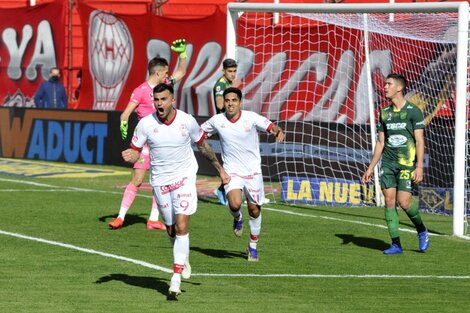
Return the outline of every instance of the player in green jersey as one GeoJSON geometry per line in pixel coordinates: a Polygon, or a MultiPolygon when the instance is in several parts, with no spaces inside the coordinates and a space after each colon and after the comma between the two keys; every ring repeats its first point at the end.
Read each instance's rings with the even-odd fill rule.
{"type": "Polygon", "coordinates": [[[412,185],[420,183],[423,179],[424,147],[424,118],[420,109],[405,99],[404,94],[406,86],[406,80],[401,74],[391,74],[387,76],[384,89],[386,98],[391,102],[381,111],[377,128],[378,137],[371,162],[362,178],[364,184],[370,182],[374,168],[381,158],[380,183],[385,199],[385,217],[392,244],[388,249],[384,250],[384,254],[401,254],[403,250],[400,242],[399,231],[399,221],[397,209],[397,204],[403,209],[415,226],[418,233],[420,251],[425,252],[429,245],[428,231],[424,225],[417,207],[411,207],[412,199],[412,185]]]}
{"type": "Polygon", "coordinates": [[[213,88],[213,93],[216,112],[217,114],[225,111],[224,105],[223,92],[229,87],[237,87],[240,85],[240,81],[236,79],[237,67],[237,63],[234,59],[228,58],[222,62],[223,69],[222,72],[223,74],[217,81],[213,88]]]}

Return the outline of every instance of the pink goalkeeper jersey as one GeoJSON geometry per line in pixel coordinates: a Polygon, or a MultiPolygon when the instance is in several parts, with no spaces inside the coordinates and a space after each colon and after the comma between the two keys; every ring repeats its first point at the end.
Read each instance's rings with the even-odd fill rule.
{"type": "Polygon", "coordinates": [[[146,81],[136,88],[134,90],[131,96],[130,101],[137,104],[136,111],[138,119],[139,120],[148,115],[152,114],[155,110],[153,96],[153,90],[154,86],[150,86],[148,82],[146,81]]]}
{"type": "Polygon", "coordinates": [[[191,115],[179,110],[175,110],[175,116],[171,121],[164,123],[154,114],[149,115],[139,121],[131,144],[136,148],[142,148],[146,142],[150,150],[151,158],[151,174],[150,181],[152,186],[164,186],[174,183],[184,177],[195,176],[198,169],[198,165],[191,146],[191,142],[200,143],[204,138],[204,133],[195,119],[191,115]]]}
{"type": "Polygon", "coordinates": [[[238,120],[229,120],[224,113],[215,115],[200,126],[206,132],[210,134],[218,133],[220,140],[222,152],[223,167],[228,174],[246,175],[261,174],[261,159],[259,147],[259,137],[258,130],[263,131],[270,131],[273,126],[272,122],[268,119],[254,112],[241,110],[238,120]]]}

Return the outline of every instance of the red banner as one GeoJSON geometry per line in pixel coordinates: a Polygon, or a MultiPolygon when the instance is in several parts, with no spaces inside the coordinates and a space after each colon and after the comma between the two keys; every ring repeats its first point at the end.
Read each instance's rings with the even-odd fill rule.
{"type": "Polygon", "coordinates": [[[83,27],[84,38],[88,38],[85,47],[82,84],[79,109],[106,110],[124,110],[130,98],[131,92],[147,78],[147,64],[150,59],[156,56],[165,57],[170,63],[170,75],[176,67],[178,55],[170,50],[170,44],[176,39],[184,37],[187,41],[188,67],[186,75],[175,87],[178,107],[190,113],[206,116],[214,113],[212,98],[212,84],[221,75],[220,66],[225,54],[225,14],[218,10],[206,18],[180,20],[151,15],[117,15],[107,12],[100,11],[85,5],[80,5],[79,9],[83,27]]]}
{"type": "Polygon", "coordinates": [[[63,68],[65,52],[65,8],[63,0],[28,8],[7,9],[0,10],[0,33],[2,33],[2,41],[0,48],[0,98],[1,106],[29,107],[34,106],[32,98],[40,84],[49,78],[49,68],[54,67],[63,68]]]}
{"type": "MultiPolygon", "coordinates": [[[[262,19],[250,20],[242,16],[238,25],[237,42],[238,75],[243,82],[245,108],[262,113],[272,120],[295,120],[365,124],[369,119],[367,79],[362,31],[300,19],[276,25],[260,25],[262,19]]],[[[184,111],[199,116],[211,116],[214,112],[212,87],[221,74],[221,64],[225,56],[226,26],[226,14],[219,9],[207,17],[194,19],[173,19],[149,14],[127,15],[104,12],[78,2],[84,41],[81,90],[79,102],[74,109],[124,111],[133,89],[147,79],[147,61],[156,56],[165,57],[170,63],[170,75],[177,65],[177,54],[170,50],[172,40],[184,37],[187,41],[187,74],[175,87],[177,106],[184,111]]],[[[50,66],[64,67],[65,10],[63,0],[30,8],[0,10],[3,45],[0,45],[0,95],[3,106],[34,106],[31,99],[40,83],[47,78],[50,66]]],[[[453,69],[455,54],[447,50],[443,58],[438,44],[386,35],[380,35],[370,32],[370,63],[376,92],[372,95],[375,103],[382,103],[382,91],[384,77],[391,72],[403,73],[410,81],[410,92],[415,92],[414,99],[424,106],[432,102],[429,114],[446,104],[452,93],[455,77],[449,75],[435,86],[444,58],[447,73],[456,73],[453,69]],[[434,85],[430,89],[428,81],[433,81],[434,85]]],[[[446,25],[435,24],[436,32],[446,25]]]]}

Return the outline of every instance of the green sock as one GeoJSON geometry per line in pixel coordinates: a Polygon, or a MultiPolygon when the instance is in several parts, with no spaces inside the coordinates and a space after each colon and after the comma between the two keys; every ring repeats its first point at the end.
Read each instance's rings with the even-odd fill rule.
{"type": "Polygon", "coordinates": [[[396,208],[385,208],[385,218],[387,225],[390,237],[395,238],[399,237],[399,222],[398,213],[396,208]]]}
{"type": "Polygon", "coordinates": [[[425,230],[425,228],[421,217],[419,211],[416,207],[412,207],[408,209],[404,209],[405,212],[416,228],[418,232],[421,232],[425,230]]]}

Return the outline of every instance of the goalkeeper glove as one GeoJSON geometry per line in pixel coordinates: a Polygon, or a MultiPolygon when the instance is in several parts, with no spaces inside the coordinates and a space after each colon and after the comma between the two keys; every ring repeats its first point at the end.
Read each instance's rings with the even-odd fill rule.
{"type": "Polygon", "coordinates": [[[180,54],[180,58],[184,59],[187,57],[186,50],[186,43],[185,39],[178,39],[174,41],[173,42],[171,48],[174,51],[180,54]]]}
{"type": "Polygon", "coordinates": [[[124,120],[121,120],[120,123],[120,130],[122,139],[125,140],[127,138],[128,126],[128,122],[124,120]]]}

